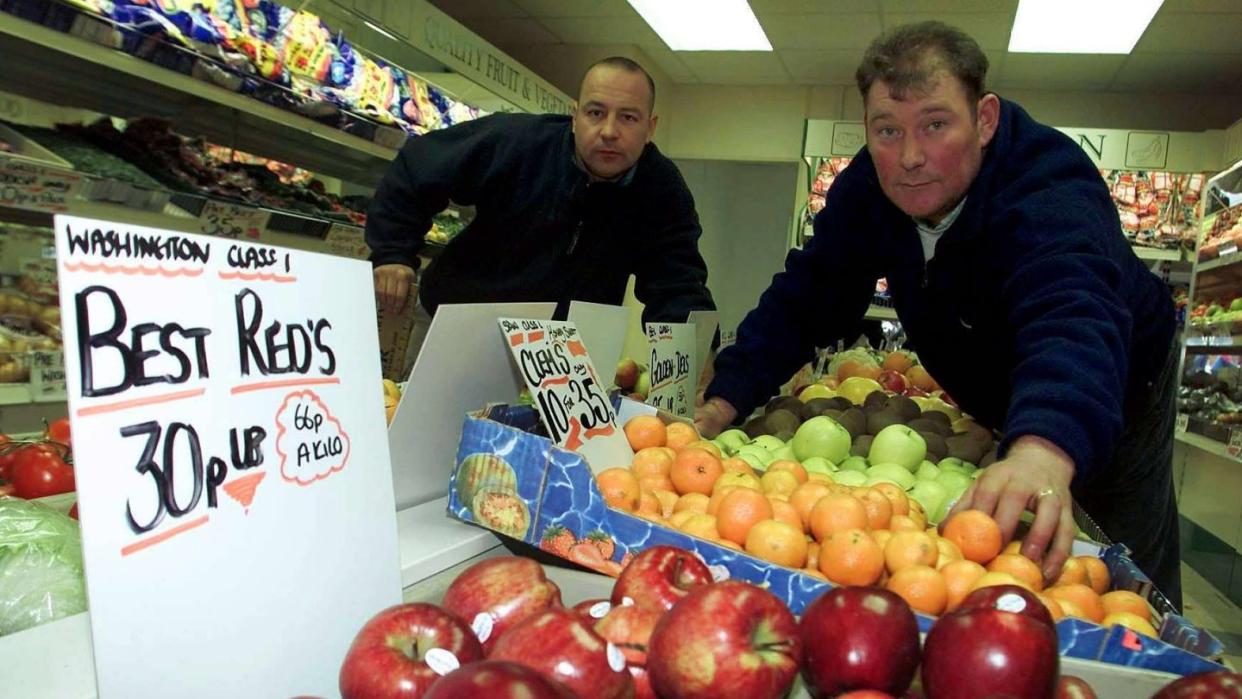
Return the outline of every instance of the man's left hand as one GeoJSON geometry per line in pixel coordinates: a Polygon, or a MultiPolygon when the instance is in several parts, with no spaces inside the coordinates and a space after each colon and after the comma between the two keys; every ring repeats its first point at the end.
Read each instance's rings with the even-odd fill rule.
{"type": "Polygon", "coordinates": [[[1005,544],[1012,539],[1023,510],[1031,510],[1035,515],[1034,521],[1024,541],[1021,554],[1042,565],[1043,576],[1048,582],[1056,579],[1069,555],[1077,527],[1073,519],[1072,500],[1069,489],[1074,472],[1074,464],[1065,452],[1048,440],[1033,436],[1024,436],[1016,440],[1010,447],[1005,458],[984,469],[975,482],[962,496],[949,515],[968,509],[977,509],[993,517],[999,525],[1005,544]]]}

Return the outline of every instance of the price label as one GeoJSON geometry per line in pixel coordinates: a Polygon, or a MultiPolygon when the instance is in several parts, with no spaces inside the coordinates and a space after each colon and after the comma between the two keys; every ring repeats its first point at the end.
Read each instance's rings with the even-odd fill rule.
{"type": "Polygon", "coordinates": [[[243,238],[258,239],[265,229],[269,215],[267,211],[251,207],[215,201],[208,201],[199,216],[199,230],[206,235],[235,239],[243,238]]]}
{"type": "Polygon", "coordinates": [[[1183,434],[1187,431],[1189,415],[1180,412],[1177,416],[1175,427],[1175,433],[1179,435],[1183,434]]]}
{"type": "Polygon", "coordinates": [[[1221,258],[1231,255],[1238,251],[1237,244],[1232,242],[1225,247],[1220,248],[1218,253],[1218,257],[1221,258]]]}
{"type": "Polygon", "coordinates": [[[605,387],[592,363],[576,326],[571,322],[502,318],[498,320],[501,331],[553,442],[569,450],[580,452],[595,471],[628,463],[634,455],[623,433],[617,428],[612,405],[605,392],[605,387]]]}
{"type": "Polygon", "coordinates": [[[646,327],[650,354],[650,389],[647,400],[649,404],[678,416],[689,417],[693,409],[693,397],[696,387],[694,369],[695,365],[696,337],[695,325],[690,324],[648,323],[646,327]]]}
{"type": "Polygon", "coordinates": [[[81,184],[81,176],[61,173],[23,163],[0,160],[0,205],[14,208],[52,212],[67,212],[69,202],[74,199],[81,184]]]}
{"type": "Polygon", "coordinates": [[[1230,455],[1236,458],[1242,451],[1242,430],[1232,427],[1226,450],[1230,455]]]}
{"type": "Polygon", "coordinates": [[[47,351],[39,350],[31,353],[31,384],[30,389],[33,402],[61,401],[66,399],[66,376],[63,355],[62,351],[47,351]]]}
{"type": "Polygon", "coordinates": [[[370,253],[369,248],[366,243],[363,229],[342,224],[333,224],[325,237],[328,254],[355,259],[367,259],[370,253]]]}

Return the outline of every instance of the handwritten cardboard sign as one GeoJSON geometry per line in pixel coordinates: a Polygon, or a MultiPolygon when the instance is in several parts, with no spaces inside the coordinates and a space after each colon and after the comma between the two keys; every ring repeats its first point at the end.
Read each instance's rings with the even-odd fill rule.
{"type": "Polygon", "coordinates": [[[41,402],[62,401],[66,400],[66,375],[64,365],[63,352],[58,351],[37,350],[30,353],[31,371],[30,391],[33,402],[41,402]]]}
{"type": "Polygon", "coordinates": [[[692,415],[697,384],[696,361],[696,330],[694,325],[681,323],[646,323],[646,330],[650,355],[649,369],[651,386],[646,400],[649,404],[678,416],[687,417],[692,415]]]}
{"type": "Polygon", "coordinates": [[[526,319],[498,318],[501,331],[553,442],[583,455],[595,472],[617,466],[626,466],[632,461],[633,453],[624,434],[617,426],[613,409],[606,392],[607,384],[596,371],[575,325],[568,322],[526,319]]]}
{"type": "Polygon", "coordinates": [[[262,209],[211,200],[207,201],[199,215],[199,230],[206,235],[235,239],[245,238],[258,239],[265,229],[270,213],[262,209]]]}
{"type": "Polygon", "coordinates": [[[68,391],[99,696],[334,696],[340,663],[355,633],[370,616],[401,599],[395,514],[373,312],[370,266],[360,261],[102,221],[58,216],[55,223],[68,391]]]}
{"type": "Polygon", "coordinates": [[[82,176],[70,173],[61,173],[30,164],[0,158],[0,206],[39,211],[56,212],[67,211],[69,203],[75,198],[81,186],[82,176]]]}

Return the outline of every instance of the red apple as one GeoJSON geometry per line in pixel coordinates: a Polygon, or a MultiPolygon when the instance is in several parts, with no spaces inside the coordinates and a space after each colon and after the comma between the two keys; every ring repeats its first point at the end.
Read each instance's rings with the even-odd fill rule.
{"type": "Polygon", "coordinates": [[[730,580],[696,587],[662,617],[651,636],[647,665],[652,685],[659,696],[669,699],[773,699],[784,696],[796,677],[803,651],[796,620],[784,603],[770,592],[745,582],[730,580]]]}
{"type": "Polygon", "coordinates": [[[906,390],[908,384],[904,376],[899,372],[892,370],[884,370],[879,375],[876,380],[885,390],[899,394],[906,390]]]}
{"type": "Polygon", "coordinates": [[[919,663],[919,633],[916,619],[908,604],[899,596],[887,590],[864,587],[837,587],[818,597],[804,611],[799,627],[805,655],[802,672],[804,681],[815,696],[834,696],[842,692],[859,689],[880,690],[898,696],[909,687],[919,663]]]}
{"type": "Polygon", "coordinates": [[[1061,675],[1058,680],[1056,691],[1055,699],[1097,699],[1097,695],[1087,682],[1081,678],[1069,675],[1061,675]]]}
{"type": "Polygon", "coordinates": [[[500,636],[489,655],[490,659],[518,662],[561,682],[581,696],[602,699],[631,698],[634,694],[634,682],[626,669],[624,656],[614,647],[598,635],[580,615],[570,610],[550,609],[529,617],[500,636]]]}
{"type": "Polygon", "coordinates": [[[430,650],[440,649],[441,660],[464,665],[483,659],[482,647],[471,629],[462,619],[434,605],[417,603],[397,605],[384,610],[370,619],[357,634],[346,655],[339,675],[339,688],[343,699],[420,698],[443,673],[452,671],[453,667],[437,666],[434,655],[428,660],[430,650]],[[445,651],[452,654],[451,659],[444,655],[445,651]]]}
{"type": "Polygon", "coordinates": [[[528,699],[580,699],[576,694],[562,684],[518,663],[494,660],[486,660],[466,665],[448,674],[434,684],[423,699],[478,699],[482,697],[506,697],[519,696],[528,699]]]}
{"type": "Polygon", "coordinates": [[[593,624],[604,617],[612,608],[611,603],[605,599],[588,599],[574,605],[572,609],[583,616],[588,622],[593,624]]]}
{"type": "Polygon", "coordinates": [[[630,391],[635,387],[640,371],[638,364],[632,359],[627,358],[620,361],[617,365],[614,380],[615,385],[623,391],[630,391]]]}
{"type": "Polygon", "coordinates": [[[988,608],[1020,614],[1030,617],[1055,629],[1055,623],[1048,609],[1034,593],[1017,585],[996,585],[978,589],[968,595],[961,603],[955,611],[962,611],[980,608],[988,608]]]}
{"type": "Polygon", "coordinates": [[[874,690],[865,689],[863,690],[856,690],[837,695],[836,699],[894,699],[894,696],[885,692],[874,690]]]}
{"type": "Polygon", "coordinates": [[[908,385],[903,394],[908,397],[926,397],[929,393],[913,385],[908,385]]]}
{"type": "Polygon", "coordinates": [[[503,556],[484,560],[463,571],[450,585],[441,602],[444,608],[465,620],[479,634],[485,653],[489,653],[497,637],[530,615],[551,608],[562,607],[559,588],[547,579],[541,565],[531,559],[515,556],[503,556]],[[488,619],[478,620],[479,615],[487,615],[488,619]]]}
{"type": "Polygon", "coordinates": [[[600,636],[620,649],[625,659],[627,668],[634,679],[637,699],[656,699],[646,667],[651,634],[664,613],[651,608],[633,605],[614,607],[601,619],[595,622],[594,629],[600,636]]]}
{"type": "Polygon", "coordinates": [[[1003,696],[1017,699],[1051,697],[1055,692],[1059,663],[1057,637],[1053,628],[1029,616],[1000,610],[980,608],[945,615],[935,622],[926,638],[923,655],[922,686],[927,695],[936,699],[965,699],[984,696],[1003,696]]]}
{"type": "Polygon", "coordinates": [[[624,567],[613,588],[611,601],[614,606],[622,605],[626,597],[632,599],[634,604],[664,611],[669,609],[693,589],[713,582],[712,575],[706,564],[691,552],[672,546],[655,546],[639,553],[624,567]]]}
{"type": "Polygon", "coordinates": [[[1167,685],[1156,694],[1152,699],[1242,699],[1242,674],[1221,670],[1194,674],[1183,677],[1167,685]]]}

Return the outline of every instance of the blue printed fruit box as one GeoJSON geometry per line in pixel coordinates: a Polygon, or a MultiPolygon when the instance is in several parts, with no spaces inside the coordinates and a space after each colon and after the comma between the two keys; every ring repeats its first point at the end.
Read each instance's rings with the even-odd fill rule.
{"type": "MultiPolygon", "coordinates": [[[[539,415],[529,406],[496,405],[466,416],[449,487],[449,515],[526,543],[597,572],[616,577],[635,554],[654,545],[673,545],[696,553],[709,565],[717,579],[736,578],[760,585],[779,596],[796,615],[832,585],[817,578],[669,528],[630,513],[608,507],[597,487],[590,467],[580,455],[553,444],[547,437],[533,433],[539,429],[539,415]]],[[[1159,625],[1162,640],[1144,637],[1121,627],[1106,628],[1078,619],[1064,619],[1057,624],[1061,655],[1185,675],[1222,667],[1205,658],[1219,656],[1223,649],[1218,641],[1175,614],[1165,613],[1159,625]]],[[[1101,552],[1116,586],[1141,592],[1151,584],[1127,557],[1124,547],[1115,545],[1101,552]]],[[[919,614],[920,630],[927,632],[936,618],[919,614]]]]}

